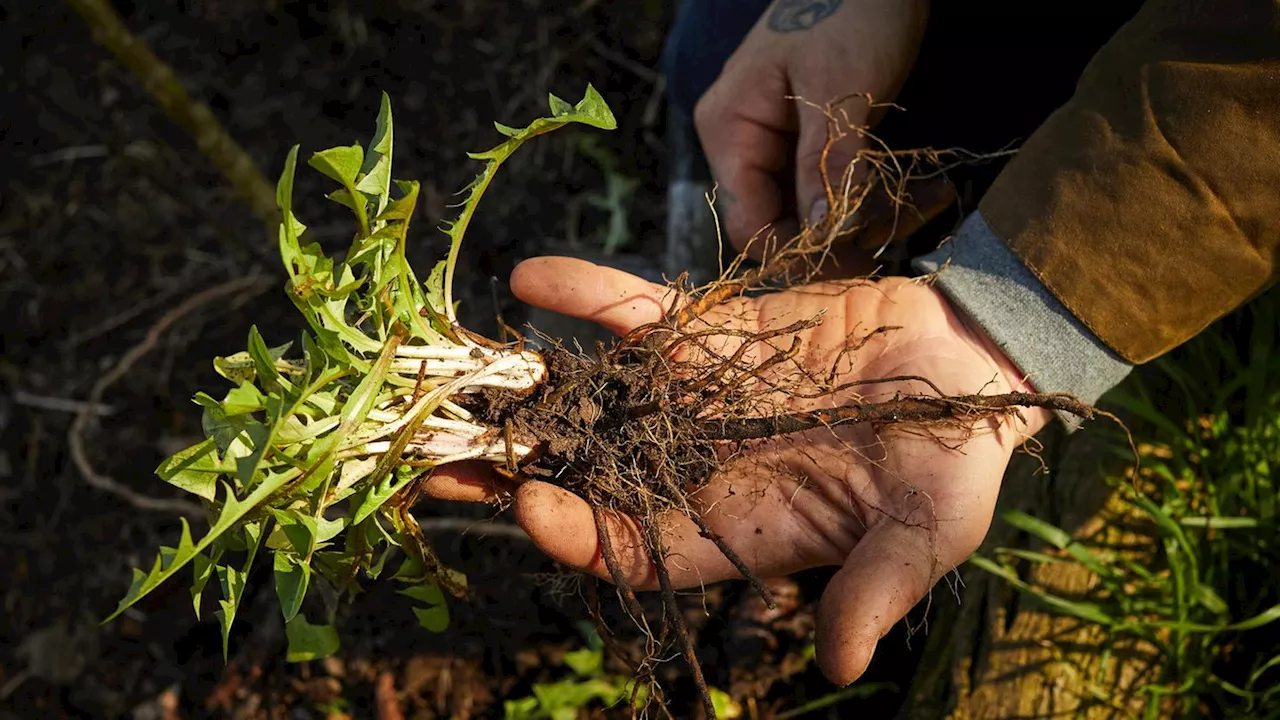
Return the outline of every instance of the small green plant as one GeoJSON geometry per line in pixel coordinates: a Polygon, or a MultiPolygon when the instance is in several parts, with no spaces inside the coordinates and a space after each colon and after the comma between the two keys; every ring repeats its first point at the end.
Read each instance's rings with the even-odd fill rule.
{"type": "Polygon", "coordinates": [[[393,577],[406,584],[401,592],[417,602],[415,613],[422,626],[438,632],[449,624],[444,591],[462,597],[466,579],[442,567],[422,538],[408,507],[413,488],[438,464],[467,459],[507,460],[527,455],[529,447],[509,442],[458,403],[462,397],[494,389],[526,394],[546,378],[546,366],[537,353],[498,346],[458,326],[452,294],[454,272],[465,231],[499,166],[526,141],[573,122],[610,130],[616,122],[600,95],[591,87],[576,107],[552,96],[551,114],[522,129],[496,125],[507,140],[489,151],[471,155],[486,165],[467,190],[458,218],[447,226],[448,254],[421,284],[404,256],[419,191],[418,182],[392,181],[393,122],[389,100],[384,94],[372,142],[315,152],[307,163],[340,186],[326,197],[352,210],[359,228],[343,261],[328,258],[318,244],[301,242],[307,227],[293,213],[293,184],[299,148],[291,149],[277,188],[280,252],[288,277],[288,293],[311,327],[301,338],[302,358],[285,359],[291,345],[269,346],[255,327],[249,333],[247,350],[214,360],[214,368],[233,385],[221,398],[197,393],[206,439],[166,460],[156,471],[162,479],[202,499],[210,511],[210,529],[196,541],[184,520],[178,546],[163,548],[149,571],[135,570],[133,584],[108,621],[190,565],[193,573],[191,596],[198,615],[205,586],[216,576],[222,592],[218,611],[225,649],[249,571],[260,551],[271,551],[277,595],[286,622],[290,660],[310,660],[337,651],[338,637],[330,623],[313,624],[300,612],[305,597],[321,582],[328,598],[356,590],[357,577],[378,578],[395,548],[406,553],[393,577]]]}
{"type": "Polygon", "coordinates": [[[643,704],[647,690],[630,677],[608,673],[604,666],[604,645],[595,631],[589,628],[584,632],[587,646],[565,653],[564,664],[570,671],[566,677],[550,683],[534,684],[532,695],[504,702],[504,717],[508,720],[574,720],[579,717],[581,711],[598,703],[606,707],[634,699],[637,705],[643,704]]]}
{"type": "MultiPolygon", "coordinates": [[[[1001,577],[1056,612],[1105,627],[1110,644],[1138,638],[1157,650],[1160,677],[1140,688],[1149,698],[1146,717],[1155,717],[1171,702],[1181,717],[1280,718],[1280,644],[1270,625],[1280,618],[1280,590],[1274,581],[1280,562],[1280,521],[1274,465],[1280,457],[1280,322],[1272,294],[1158,363],[1166,389],[1163,393],[1136,378],[1112,399],[1152,427],[1142,446],[1142,468],[1136,478],[1117,478],[1115,483],[1157,554],[1154,566],[1133,560],[1130,553],[1087,543],[1050,524],[1018,512],[1003,512],[1001,518],[1048,545],[1049,553],[1010,548],[995,549],[995,558],[975,557],[972,563],[1001,577]],[[1063,597],[1023,581],[1014,568],[1018,561],[1039,564],[1075,563],[1096,576],[1098,590],[1088,600],[1063,597]]],[[[1122,664],[1124,655],[1116,653],[1109,662],[1122,664]]],[[[1094,690],[1104,699],[1101,683],[1094,690]]]]}

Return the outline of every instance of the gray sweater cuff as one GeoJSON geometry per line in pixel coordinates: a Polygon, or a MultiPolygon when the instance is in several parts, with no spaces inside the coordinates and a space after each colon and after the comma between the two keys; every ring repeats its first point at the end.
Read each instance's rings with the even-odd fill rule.
{"type": "MultiPolygon", "coordinates": [[[[913,261],[915,269],[929,273],[937,272],[936,285],[958,307],[979,324],[1014,364],[1018,366],[1040,393],[1068,393],[1090,404],[1124,379],[1133,366],[1108,348],[1054,296],[993,231],[977,211],[966,217],[948,244],[913,261]]],[[[1080,422],[1072,416],[1058,414],[1071,429],[1080,422]]]]}

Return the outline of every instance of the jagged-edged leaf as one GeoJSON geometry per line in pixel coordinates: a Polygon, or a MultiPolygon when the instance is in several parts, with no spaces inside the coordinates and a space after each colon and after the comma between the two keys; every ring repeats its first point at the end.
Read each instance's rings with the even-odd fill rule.
{"type": "Polygon", "coordinates": [[[444,284],[446,265],[446,261],[439,261],[433,268],[424,286],[426,303],[439,315],[446,315],[444,284]]]}
{"type": "Polygon", "coordinates": [[[218,478],[225,472],[217,454],[217,444],[212,438],[178,452],[166,460],[157,468],[156,473],[162,480],[211,502],[215,500],[218,478]]]}
{"type": "Polygon", "coordinates": [[[249,415],[227,415],[220,402],[202,392],[196,394],[194,401],[203,408],[202,417],[202,428],[206,436],[215,441],[219,453],[226,455],[237,439],[251,427],[262,424],[249,415]]]}
{"type": "Polygon", "coordinates": [[[428,470],[414,469],[410,472],[391,472],[399,461],[398,454],[393,456],[388,452],[375,470],[368,488],[361,494],[357,494],[358,501],[354,504],[352,512],[353,522],[359,523],[376,511],[400,490],[409,485],[415,478],[428,470]],[[382,472],[383,464],[391,466],[386,472],[382,472]]]}
{"type": "Polygon", "coordinates": [[[271,392],[276,391],[278,387],[291,388],[291,383],[282,377],[276,366],[276,359],[266,344],[256,326],[252,325],[249,332],[247,347],[247,351],[254,362],[258,379],[264,390],[271,392]]]}
{"type": "MultiPolygon", "coordinates": [[[[244,382],[253,382],[257,376],[254,360],[247,351],[240,351],[231,355],[215,357],[213,363],[216,372],[223,377],[238,385],[244,382]]],[[[277,372],[284,374],[293,375],[301,374],[305,369],[283,358],[284,353],[291,347],[292,342],[269,349],[269,354],[274,360],[274,366],[277,372]]]]}
{"type": "Polygon", "coordinates": [[[300,609],[306,594],[310,582],[311,568],[292,553],[277,550],[274,554],[273,565],[276,592],[281,608],[283,619],[287,623],[295,617],[300,609]]]}
{"type": "Polygon", "coordinates": [[[603,99],[595,89],[589,85],[583,98],[578,104],[573,106],[553,95],[549,99],[552,116],[536,119],[524,128],[504,127],[499,131],[508,137],[505,142],[487,151],[469,154],[470,158],[486,161],[486,166],[466,191],[466,196],[458,217],[443,228],[450,239],[450,250],[448,255],[444,281],[445,306],[450,322],[455,320],[452,292],[453,277],[462,239],[480,201],[500,165],[525,142],[537,136],[573,123],[583,124],[597,128],[611,130],[617,128],[616,120],[603,99]]]}
{"type": "MultiPolygon", "coordinates": [[[[317,344],[332,355],[348,363],[359,364],[341,347],[344,343],[359,352],[377,353],[380,349],[380,343],[348,325],[345,318],[346,301],[326,298],[318,288],[333,288],[333,262],[316,242],[303,247],[299,241],[304,226],[294,218],[291,210],[293,183],[298,149],[295,145],[290,151],[277,185],[277,200],[283,216],[289,221],[281,223],[279,234],[280,256],[290,280],[288,288],[290,297],[316,333],[317,344]]],[[[361,227],[367,235],[366,223],[361,227]]]]}
{"type": "Polygon", "coordinates": [[[316,539],[317,543],[322,544],[334,538],[346,527],[347,519],[340,517],[332,520],[321,517],[316,519],[316,539]]]}
{"type": "MultiPolygon", "coordinates": [[[[261,467],[264,456],[270,446],[274,428],[262,423],[254,423],[247,426],[245,430],[251,450],[249,454],[235,460],[236,476],[242,487],[249,488],[255,484],[255,479],[261,467]]],[[[270,416],[269,420],[273,425],[278,422],[282,403],[277,397],[267,398],[267,411],[270,416]]]]}
{"type": "Polygon", "coordinates": [[[221,408],[226,416],[232,416],[264,410],[266,397],[252,382],[245,381],[236,387],[231,389],[224,398],[221,404],[221,408]]]}
{"type": "Polygon", "coordinates": [[[377,203],[375,213],[380,213],[387,205],[391,181],[393,130],[392,114],[389,96],[384,92],[381,96],[374,134],[366,150],[356,189],[375,198],[377,203]]]}
{"type": "Polygon", "coordinates": [[[443,632],[449,625],[449,613],[444,595],[439,586],[433,583],[427,583],[402,589],[397,592],[416,600],[420,605],[413,607],[413,611],[420,625],[431,632],[443,632]]]}
{"type": "Polygon", "coordinates": [[[192,561],[194,576],[190,591],[195,615],[198,621],[201,616],[201,609],[202,593],[213,573],[216,565],[222,554],[221,549],[215,549],[211,555],[197,552],[192,561]]]}
{"type": "Polygon", "coordinates": [[[247,513],[299,474],[297,470],[289,473],[271,474],[243,500],[237,500],[228,484],[222,483],[224,499],[221,511],[213,525],[202,539],[193,545],[187,523],[183,520],[182,536],[176,550],[164,561],[165,552],[158,556],[149,573],[135,569],[133,582],[125,597],[119,603],[117,609],[103,622],[108,622],[147,595],[192,560],[197,553],[206,549],[217,539],[240,522],[247,513]]]}
{"type": "Polygon", "coordinates": [[[286,636],[288,644],[287,662],[306,662],[324,658],[334,654],[340,648],[340,641],[335,628],[330,625],[312,625],[304,615],[298,614],[286,624],[286,636]]]}
{"type": "Polygon", "coordinates": [[[222,589],[223,596],[219,601],[220,608],[216,613],[220,622],[222,633],[224,662],[228,657],[230,632],[239,605],[243,596],[248,576],[260,545],[264,529],[262,521],[246,522],[242,528],[242,534],[247,552],[243,565],[239,568],[228,565],[217,565],[216,570],[222,589]]]}
{"type": "Polygon", "coordinates": [[[307,163],[328,177],[345,185],[354,183],[364,161],[364,149],[357,144],[350,146],[339,146],[314,153],[307,163]]]}
{"type": "Polygon", "coordinates": [[[304,558],[310,556],[314,551],[318,535],[317,524],[315,518],[295,510],[278,510],[273,513],[282,532],[288,540],[296,554],[304,558]]]}

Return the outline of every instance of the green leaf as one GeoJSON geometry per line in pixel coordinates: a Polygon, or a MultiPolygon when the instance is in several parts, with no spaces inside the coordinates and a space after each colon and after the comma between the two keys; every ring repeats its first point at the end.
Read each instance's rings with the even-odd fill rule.
{"type": "Polygon", "coordinates": [[[412,598],[426,607],[414,607],[413,611],[420,626],[431,632],[442,632],[448,628],[449,622],[449,613],[446,600],[440,587],[434,583],[423,583],[400,590],[399,594],[412,598]]]}
{"type": "Polygon", "coordinates": [[[367,149],[360,171],[361,176],[355,188],[377,199],[376,214],[381,212],[386,206],[390,192],[393,133],[392,113],[389,96],[383,91],[374,134],[367,149]]]}
{"type": "Polygon", "coordinates": [[[572,105],[553,94],[549,95],[549,106],[553,117],[560,117],[573,114],[574,110],[572,105]]]}
{"type": "Polygon", "coordinates": [[[336,147],[314,153],[309,160],[308,164],[328,177],[345,185],[354,185],[357,176],[360,172],[364,159],[364,150],[358,145],[336,147]]]}
{"type": "Polygon", "coordinates": [[[284,620],[287,623],[293,619],[300,609],[309,586],[311,570],[307,564],[291,553],[279,550],[274,553],[273,564],[276,591],[284,620]]]}
{"type": "Polygon", "coordinates": [[[711,687],[709,691],[716,714],[717,718],[722,718],[726,720],[730,720],[741,717],[743,713],[742,707],[727,693],[717,688],[711,687]]]}
{"type": "MultiPolygon", "coordinates": [[[[251,450],[248,455],[235,460],[237,478],[243,487],[248,488],[253,486],[266,452],[270,445],[273,433],[272,428],[262,423],[251,423],[245,430],[251,450]]],[[[280,421],[281,403],[278,398],[268,398],[267,409],[272,426],[280,421]]]]}
{"type": "Polygon", "coordinates": [[[218,480],[224,470],[217,455],[217,444],[212,438],[181,451],[166,460],[157,468],[156,473],[162,480],[211,502],[215,500],[218,480]]]}
{"type": "Polygon", "coordinates": [[[1070,535],[1064,531],[1050,524],[1017,510],[1001,511],[1000,516],[1005,522],[1034,536],[1059,549],[1064,549],[1071,541],[1070,535]]]}
{"type": "Polygon", "coordinates": [[[224,410],[221,403],[204,393],[196,393],[195,402],[203,407],[202,420],[202,428],[207,437],[214,440],[219,452],[225,455],[240,436],[250,428],[262,424],[249,415],[228,415],[224,410]]]}
{"type": "Polygon", "coordinates": [[[250,328],[248,340],[248,352],[254,363],[257,376],[264,389],[271,393],[282,387],[288,388],[292,385],[283,379],[276,366],[276,358],[272,354],[255,325],[250,328]]]}
{"type": "Polygon", "coordinates": [[[225,416],[232,416],[259,411],[265,408],[265,397],[259,389],[250,382],[246,381],[228,392],[221,405],[225,416]]]}
{"type": "Polygon", "coordinates": [[[340,643],[336,629],[330,625],[313,625],[301,614],[295,616],[286,625],[286,636],[288,644],[287,662],[307,662],[327,657],[338,651],[340,643]]]}
{"type": "Polygon", "coordinates": [[[195,615],[198,621],[201,616],[201,604],[203,591],[214,572],[214,568],[221,555],[221,551],[216,551],[212,557],[199,553],[194,556],[193,561],[194,576],[190,591],[195,615]]]}
{"type": "Polygon", "coordinates": [[[223,597],[219,602],[220,608],[217,612],[222,631],[224,662],[229,657],[229,636],[239,604],[242,598],[248,576],[262,539],[264,525],[259,521],[245,523],[242,528],[242,532],[247,552],[242,568],[236,568],[226,565],[220,565],[215,568],[222,587],[223,597]]]}
{"type": "Polygon", "coordinates": [[[582,648],[565,653],[564,662],[578,675],[588,677],[599,674],[603,668],[603,652],[597,649],[582,648]]]}
{"type": "Polygon", "coordinates": [[[600,94],[589,84],[583,99],[575,107],[553,95],[548,99],[552,116],[536,119],[524,128],[502,126],[498,130],[508,137],[505,142],[485,152],[469,153],[470,158],[486,161],[486,166],[465,191],[466,195],[457,219],[446,225],[445,230],[450,239],[450,250],[447,258],[444,284],[445,311],[450,322],[455,322],[452,291],[453,278],[463,237],[481,199],[501,164],[525,142],[537,136],[557,129],[573,122],[607,130],[616,129],[616,120],[600,94]]]}
{"type": "Polygon", "coordinates": [[[275,511],[274,515],[281,530],[297,554],[304,558],[308,557],[314,552],[318,539],[318,530],[315,518],[294,510],[286,511],[275,511]]]}
{"type": "MultiPolygon", "coordinates": [[[[216,372],[236,385],[246,382],[253,382],[257,376],[255,360],[248,351],[240,351],[229,356],[223,357],[215,357],[213,363],[216,372]]],[[[287,343],[280,346],[269,348],[269,354],[274,360],[273,364],[277,372],[292,375],[301,374],[304,369],[291,362],[283,359],[283,355],[291,347],[292,343],[287,343]]]]}
{"type": "Polygon", "coordinates": [[[1195,596],[1197,601],[1205,608],[1216,615],[1225,616],[1229,614],[1230,610],[1226,602],[1222,599],[1220,595],[1207,585],[1198,583],[1195,588],[1195,596]]]}
{"type": "Polygon", "coordinates": [[[975,555],[970,558],[968,562],[1003,579],[1010,584],[1036,598],[1051,608],[1069,616],[1108,627],[1115,624],[1116,620],[1095,603],[1079,601],[1073,601],[1050,594],[1025,582],[1009,569],[980,556],[975,555]]]}
{"type": "Polygon", "coordinates": [[[104,622],[108,622],[147,595],[179,570],[226,532],[236,525],[254,508],[300,473],[299,471],[271,475],[242,501],[236,499],[229,485],[223,483],[225,497],[221,511],[213,525],[199,542],[193,544],[187,522],[182,519],[182,535],[177,549],[163,548],[150,571],[145,573],[138,569],[134,570],[133,582],[125,597],[119,603],[117,608],[104,622]]]}

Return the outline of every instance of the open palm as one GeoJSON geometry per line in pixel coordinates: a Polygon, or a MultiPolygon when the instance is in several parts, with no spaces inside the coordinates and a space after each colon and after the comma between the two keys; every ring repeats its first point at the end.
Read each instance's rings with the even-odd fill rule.
{"type": "MultiPolygon", "coordinates": [[[[1017,443],[1044,425],[1048,414],[1038,410],[968,428],[838,426],[752,442],[736,453],[692,499],[705,521],[760,577],[776,577],[812,567],[841,566],[822,597],[816,638],[819,663],[833,683],[847,684],[863,674],[879,639],[918,602],[941,576],[967,558],[987,533],[1004,470],[1017,443]]],[[[816,284],[751,299],[732,299],[706,318],[716,325],[754,332],[782,327],[822,314],[822,324],[800,332],[799,363],[823,378],[836,368],[835,384],[907,376],[926,377],[946,394],[997,393],[1029,389],[1010,362],[984,337],[970,328],[937,291],[922,283],[896,278],[852,285],[816,284]],[[854,353],[841,350],[866,338],[854,353]]],[[[620,335],[659,318],[672,301],[669,290],[625,273],[568,258],[539,258],[523,263],[512,276],[512,290],[529,304],[598,323],[620,335]]],[[[610,577],[599,547],[592,511],[584,500],[561,488],[535,480],[504,489],[476,466],[441,468],[426,488],[436,498],[490,500],[495,492],[511,492],[515,517],[536,544],[553,559],[605,579],[610,577]]],[[[668,570],[677,588],[741,577],[733,565],[687,516],[672,512],[662,520],[668,570]]],[[[626,579],[639,590],[657,587],[656,575],[636,520],[613,516],[608,527],[626,579]]],[[[848,402],[886,400],[900,394],[930,394],[931,388],[919,380],[897,380],[857,386],[838,397],[779,397],[780,409],[806,411],[848,402]]],[[[767,357],[773,350],[758,346],[751,350],[767,357]]],[[[786,348],[793,340],[785,336],[774,344],[786,348]]]]}

